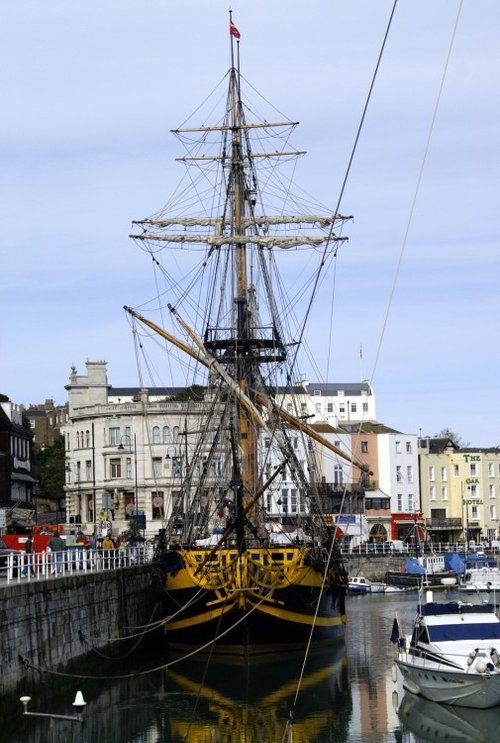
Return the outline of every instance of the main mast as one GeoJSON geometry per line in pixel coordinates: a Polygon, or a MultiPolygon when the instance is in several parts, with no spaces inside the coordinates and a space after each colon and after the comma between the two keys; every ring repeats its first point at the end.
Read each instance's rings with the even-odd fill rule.
{"type": "MultiPolygon", "coordinates": [[[[236,70],[233,62],[230,74],[231,129],[232,135],[231,150],[230,187],[229,191],[232,198],[232,234],[239,238],[233,246],[235,278],[234,314],[235,318],[235,377],[242,391],[254,403],[257,362],[252,353],[250,343],[254,322],[250,315],[248,290],[247,246],[243,238],[245,231],[244,223],[247,191],[245,180],[245,167],[242,137],[243,111],[241,100],[239,69],[236,70]]],[[[232,480],[235,499],[236,529],[237,544],[240,551],[246,551],[244,512],[249,500],[258,489],[257,436],[254,422],[240,403],[236,402],[239,425],[236,437],[237,448],[233,450],[234,471],[232,480]],[[237,452],[241,450],[241,463],[237,452]]],[[[231,51],[233,60],[233,41],[231,36],[231,51]]],[[[239,53],[239,42],[237,48],[239,53]]]]}

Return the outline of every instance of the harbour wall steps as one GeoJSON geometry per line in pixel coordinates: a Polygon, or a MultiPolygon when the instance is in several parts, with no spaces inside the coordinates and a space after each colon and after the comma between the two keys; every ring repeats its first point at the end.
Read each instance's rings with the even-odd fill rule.
{"type": "Polygon", "coordinates": [[[62,670],[70,663],[86,656],[94,650],[102,650],[112,643],[117,646],[116,639],[134,636],[137,643],[141,629],[158,617],[155,613],[155,600],[150,589],[151,566],[143,565],[84,575],[73,574],[46,580],[14,583],[0,587],[0,695],[7,695],[20,689],[21,685],[25,689],[47,680],[48,676],[40,669],[62,670]]]}

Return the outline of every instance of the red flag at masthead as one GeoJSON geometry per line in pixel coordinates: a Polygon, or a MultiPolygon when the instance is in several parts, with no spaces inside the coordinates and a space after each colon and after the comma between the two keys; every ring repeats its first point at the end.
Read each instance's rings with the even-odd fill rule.
{"type": "Polygon", "coordinates": [[[239,39],[241,35],[238,29],[231,19],[230,18],[229,25],[229,29],[230,33],[234,38],[239,39]]]}

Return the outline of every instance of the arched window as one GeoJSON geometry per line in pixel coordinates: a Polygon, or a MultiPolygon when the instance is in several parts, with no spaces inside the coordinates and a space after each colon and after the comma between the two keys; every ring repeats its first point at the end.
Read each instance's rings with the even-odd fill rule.
{"type": "Polygon", "coordinates": [[[174,426],[172,430],[172,435],[173,441],[174,443],[178,441],[179,435],[179,426],[174,426]]]}
{"type": "Polygon", "coordinates": [[[91,431],[87,430],[85,432],[85,445],[88,449],[90,446],[90,432],[91,431]]]}
{"type": "Polygon", "coordinates": [[[164,426],[162,430],[162,440],[163,444],[166,444],[170,442],[170,430],[169,426],[164,426]]]}
{"type": "Polygon", "coordinates": [[[159,444],[160,442],[160,430],[159,426],[154,426],[152,429],[152,443],[155,444],[159,444]]]}

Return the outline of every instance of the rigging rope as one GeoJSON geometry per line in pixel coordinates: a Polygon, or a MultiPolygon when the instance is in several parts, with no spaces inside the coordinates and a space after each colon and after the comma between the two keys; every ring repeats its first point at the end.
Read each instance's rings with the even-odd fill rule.
{"type": "MultiPolygon", "coordinates": [[[[398,0],[394,0],[393,6],[380,51],[373,76],[354,142],[338,198],[336,208],[333,214],[338,214],[354,158],[369,104],[382,58],[398,0]]],[[[294,359],[292,363],[292,369],[297,358],[298,348],[302,340],[315,296],[319,285],[319,279],[324,266],[329,246],[329,242],[327,242],[323,250],[322,260],[318,270],[314,286],[304,318],[304,320],[294,359]]],[[[334,223],[331,224],[330,231],[330,239],[333,235],[334,223]]],[[[334,257],[336,256],[337,250],[334,250],[334,257]]]]}
{"type": "Polygon", "coordinates": [[[463,0],[460,0],[456,18],[452,33],[434,109],[424,152],[411,205],[407,223],[394,276],[386,312],[384,319],[379,341],[372,370],[371,380],[374,377],[379,358],[391,308],[404,254],[416,204],[429,151],[432,136],[446,76],[463,4],[463,0]]]}

